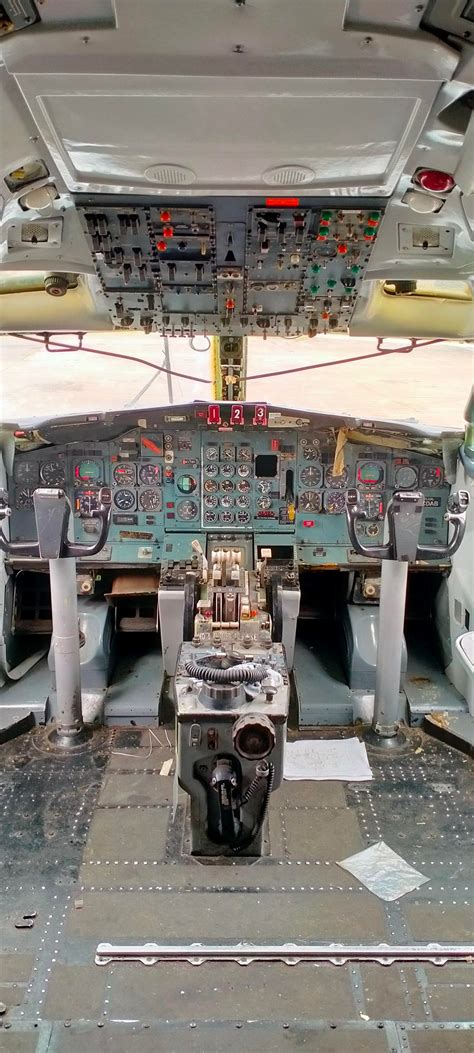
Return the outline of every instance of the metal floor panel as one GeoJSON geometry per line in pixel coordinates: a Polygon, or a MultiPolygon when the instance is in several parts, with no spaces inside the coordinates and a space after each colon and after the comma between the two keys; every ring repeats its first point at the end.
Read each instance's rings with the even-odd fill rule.
{"type": "Polygon", "coordinates": [[[128,963],[94,966],[96,943],[107,940],[225,941],[344,940],[351,942],[466,941],[473,927],[471,760],[421,732],[407,755],[384,757],[369,753],[375,780],[371,784],[286,783],[272,795],[268,831],[272,854],[258,861],[202,863],[181,853],[186,833],[186,801],[180,793],[175,823],[172,819],[173,779],[160,775],[162,763],[172,755],[163,728],[156,728],[162,747],[144,729],[108,729],[100,746],[67,760],[40,753],[41,741],[34,732],[1,747],[0,790],[4,812],[2,855],[3,892],[0,967],[0,999],[8,1008],[0,1018],[0,1048],[8,1053],[131,1053],[156,1053],[288,1053],[302,1049],[327,1053],[469,1053],[473,1047],[471,966],[456,964],[443,966],[351,964],[342,967],[305,963],[292,968],[281,963],[207,963],[196,968],[182,961],[147,967],[128,963]],[[386,905],[337,865],[337,859],[382,839],[430,879],[420,890],[386,905]],[[37,911],[31,929],[14,927],[25,913],[37,911]]]}

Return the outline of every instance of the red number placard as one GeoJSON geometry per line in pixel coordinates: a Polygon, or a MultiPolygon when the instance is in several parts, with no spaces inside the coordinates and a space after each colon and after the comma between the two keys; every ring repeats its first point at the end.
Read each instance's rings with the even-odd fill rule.
{"type": "Polygon", "coordinates": [[[236,426],[244,425],[244,412],[242,404],[232,404],[231,408],[230,423],[231,425],[236,426]]]}
{"type": "Polygon", "coordinates": [[[221,426],[221,415],[220,408],[219,404],[211,404],[208,406],[207,421],[208,426],[221,426]]]}
{"type": "Polygon", "coordinates": [[[256,404],[254,410],[253,425],[266,426],[268,422],[267,407],[265,404],[256,404]]]}

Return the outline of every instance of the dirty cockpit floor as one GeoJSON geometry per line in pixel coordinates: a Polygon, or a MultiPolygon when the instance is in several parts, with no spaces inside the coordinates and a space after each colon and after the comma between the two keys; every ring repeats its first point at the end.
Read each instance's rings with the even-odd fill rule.
{"type": "Polygon", "coordinates": [[[173,778],[159,775],[164,761],[172,756],[163,728],[158,729],[162,747],[144,729],[107,729],[99,746],[72,758],[59,758],[40,752],[41,742],[33,732],[0,748],[1,786],[4,809],[1,847],[3,903],[0,966],[0,1049],[12,1053],[134,1053],[255,1053],[307,1050],[328,1053],[467,1053],[474,1048],[472,977],[469,965],[357,965],[254,963],[244,967],[233,962],[193,966],[187,963],[94,965],[97,942],[225,942],[288,942],[300,940],[362,942],[465,942],[473,936],[470,761],[464,755],[422,734],[419,751],[382,759],[370,753],[374,779],[371,784],[287,783],[272,796],[269,826],[271,856],[252,864],[203,865],[182,853],[187,830],[182,802],[172,822],[173,778]],[[386,905],[335,863],[381,838],[430,879],[421,889],[386,905]]]}

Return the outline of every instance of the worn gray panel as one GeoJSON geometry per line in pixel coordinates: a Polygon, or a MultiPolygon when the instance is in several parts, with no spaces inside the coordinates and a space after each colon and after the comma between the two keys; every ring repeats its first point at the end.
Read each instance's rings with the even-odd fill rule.
{"type": "Polygon", "coordinates": [[[36,1053],[38,1041],[36,1034],[21,1033],[3,1030],[0,1039],[0,1048],[3,1053],[36,1053]]]}
{"type": "Polygon", "coordinates": [[[298,1053],[303,1049],[310,1053],[389,1053],[390,1048],[384,1031],[340,1029],[321,1031],[290,1024],[286,1027],[263,1026],[232,1021],[225,1025],[215,1027],[198,1024],[181,1027],[168,1027],[164,1031],[141,1025],[133,1027],[106,1025],[103,1030],[77,1028],[64,1030],[61,1025],[55,1027],[48,1053],[108,1053],[189,1053],[256,1053],[298,1053]]]}
{"type": "Polygon", "coordinates": [[[424,1022],[426,1018],[421,992],[416,980],[415,967],[410,965],[382,968],[376,964],[362,964],[358,967],[360,976],[364,1010],[371,1020],[378,1019],[382,1020],[388,1018],[398,1020],[411,1019],[424,1022]]]}
{"type": "Polygon", "coordinates": [[[52,967],[42,1016],[49,1020],[77,1019],[83,1019],[87,1020],[99,1018],[101,1014],[105,995],[106,977],[96,965],[56,965],[52,967]]]}
{"type": "Polygon", "coordinates": [[[308,807],[313,809],[330,808],[343,808],[347,806],[345,792],[343,784],[338,782],[324,781],[318,782],[289,780],[283,782],[280,788],[273,793],[271,799],[271,807],[293,808],[297,807],[301,808],[308,807]]]}
{"type": "Polygon", "coordinates": [[[350,979],[347,973],[330,966],[317,966],[306,963],[295,969],[279,963],[256,963],[244,968],[235,963],[225,962],[193,967],[186,963],[173,963],[149,968],[135,964],[115,967],[109,1007],[110,1016],[146,1019],[160,1017],[176,1021],[197,1020],[257,1019],[263,1015],[273,1021],[325,1019],[350,1020],[355,1017],[350,979]]]}
{"type": "Polygon", "coordinates": [[[99,807],[120,805],[130,807],[159,805],[172,803],[173,793],[173,776],[163,776],[153,773],[134,772],[128,773],[112,772],[106,775],[98,801],[99,807]]]}
{"type": "Polygon", "coordinates": [[[261,860],[246,866],[233,863],[226,865],[207,865],[192,861],[187,864],[134,863],[132,867],[119,862],[83,864],[79,877],[80,883],[89,888],[110,889],[137,887],[147,888],[200,889],[215,890],[241,888],[258,889],[272,889],[276,891],[324,891],[334,889],[362,889],[350,873],[334,864],[313,865],[286,861],[261,860]]]}
{"type": "Polygon", "coordinates": [[[419,904],[407,903],[403,908],[414,940],[457,942],[466,942],[474,938],[474,912],[470,906],[451,906],[447,904],[419,904]]]}
{"type": "Polygon", "coordinates": [[[34,964],[34,954],[13,953],[11,954],[0,954],[0,983],[27,982],[34,964]]]}
{"type": "Polygon", "coordinates": [[[85,892],[83,909],[69,915],[67,929],[69,936],[93,937],[100,941],[124,939],[203,940],[288,940],[367,939],[368,933],[373,940],[387,938],[383,907],[370,893],[273,893],[270,901],[264,893],[200,893],[198,900],[191,894],[169,893],[165,896],[158,892],[126,893],[105,893],[85,892]]]}
{"type": "Polygon", "coordinates": [[[361,835],[356,811],[347,809],[326,809],[320,812],[316,810],[305,812],[303,821],[295,821],[295,814],[290,810],[285,809],[283,813],[289,854],[297,859],[337,861],[357,852],[366,847],[361,835]]]}
{"type": "Polygon", "coordinates": [[[472,1053],[474,1035],[472,1030],[464,1031],[457,1031],[450,1029],[449,1030],[409,1033],[410,1049],[410,1053],[472,1053]]]}
{"type": "Polygon", "coordinates": [[[169,817],[169,809],[165,808],[134,810],[100,810],[95,813],[90,829],[84,852],[84,860],[108,860],[162,859],[165,853],[166,839],[169,817]]]}

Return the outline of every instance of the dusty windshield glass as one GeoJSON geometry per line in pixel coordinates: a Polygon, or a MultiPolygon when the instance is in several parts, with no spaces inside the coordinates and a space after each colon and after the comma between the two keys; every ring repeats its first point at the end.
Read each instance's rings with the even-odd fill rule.
{"type": "MultiPolygon", "coordinates": [[[[375,358],[377,347],[375,339],[336,335],[292,340],[249,338],[245,373],[248,377],[246,396],[248,401],[265,401],[296,408],[376,418],[417,421],[434,425],[461,427],[472,380],[472,345],[448,342],[419,347],[408,354],[393,354],[375,358]]],[[[199,336],[193,341],[175,338],[165,342],[158,334],[89,333],[84,336],[83,345],[97,352],[46,350],[43,344],[3,334],[0,338],[1,410],[2,420],[20,420],[28,417],[173,404],[213,398],[214,358],[207,339],[199,336]]],[[[77,346],[77,336],[56,336],[51,339],[77,346]]],[[[404,347],[404,340],[384,341],[387,348],[404,347]]]]}

